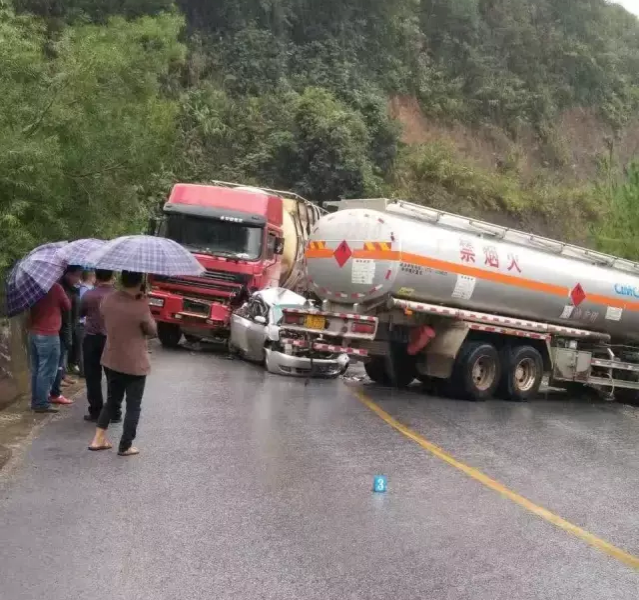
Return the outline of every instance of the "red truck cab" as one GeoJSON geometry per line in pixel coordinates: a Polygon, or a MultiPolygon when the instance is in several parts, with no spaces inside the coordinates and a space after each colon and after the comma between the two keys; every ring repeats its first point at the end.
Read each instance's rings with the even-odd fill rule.
{"type": "Polygon", "coordinates": [[[193,253],[206,270],[201,277],[174,277],[154,276],[150,278],[151,287],[149,298],[151,310],[158,324],[159,337],[163,345],[173,347],[178,345],[183,333],[190,339],[207,339],[222,342],[228,340],[231,312],[242,304],[254,291],[278,285],[281,271],[281,255],[283,243],[283,203],[280,197],[259,189],[217,182],[213,185],[175,184],[163,209],[163,216],[155,234],[174,240],[193,253]]]}

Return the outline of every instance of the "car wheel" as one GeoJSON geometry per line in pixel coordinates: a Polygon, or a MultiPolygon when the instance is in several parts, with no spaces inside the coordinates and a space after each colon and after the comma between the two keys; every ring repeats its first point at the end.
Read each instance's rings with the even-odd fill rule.
{"type": "Polygon", "coordinates": [[[271,349],[265,347],[265,353],[264,364],[267,372],[274,374],[279,374],[279,370],[275,364],[271,349]]]}

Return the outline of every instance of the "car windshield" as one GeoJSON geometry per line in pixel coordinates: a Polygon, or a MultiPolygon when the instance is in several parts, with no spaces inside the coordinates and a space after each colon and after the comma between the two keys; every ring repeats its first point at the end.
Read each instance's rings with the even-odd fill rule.
{"type": "Polygon", "coordinates": [[[174,240],[194,252],[238,258],[248,260],[257,260],[261,254],[263,229],[258,227],[250,227],[243,225],[215,219],[172,214],[165,217],[160,232],[161,236],[174,240]]]}

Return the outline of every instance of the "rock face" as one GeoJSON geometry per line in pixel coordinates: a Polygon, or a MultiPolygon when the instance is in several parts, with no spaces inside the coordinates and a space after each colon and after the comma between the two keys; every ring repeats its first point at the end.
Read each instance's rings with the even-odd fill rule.
{"type": "Polygon", "coordinates": [[[28,391],[29,387],[29,376],[25,328],[23,319],[7,319],[0,317],[0,408],[3,408],[28,391]]]}

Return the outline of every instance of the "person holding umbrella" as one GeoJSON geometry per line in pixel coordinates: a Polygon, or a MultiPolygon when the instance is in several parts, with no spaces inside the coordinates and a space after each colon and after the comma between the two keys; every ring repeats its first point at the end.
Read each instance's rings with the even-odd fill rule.
{"type": "MultiPolygon", "coordinates": [[[[73,348],[72,355],[73,359],[69,358],[69,365],[75,365],[78,371],[78,375],[83,378],[85,377],[85,372],[83,348],[86,322],[85,318],[80,314],[75,325],[73,336],[73,348]]],[[[86,293],[94,288],[96,279],[94,270],[83,270],[81,281],[77,287],[78,295],[78,306],[81,307],[82,298],[86,293]]]]}
{"type": "Polygon", "coordinates": [[[146,378],[151,370],[146,339],[157,336],[157,327],[150,310],[144,289],[145,273],[170,276],[198,276],[205,270],[193,255],[174,241],[162,238],[140,235],[120,237],[107,243],[101,248],[87,257],[87,262],[99,269],[122,271],[121,281],[122,289],[104,298],[100,307],[106,333],[106,344],[101,361],[107,375],[107,401],[100,414],[94,437],[88,448],[93,451],[107,450],[112,447],[106,436],[109,423],[120,408],[123,400],[126,395],[126,410],[122,434],[118,451],[119,456],[132,456],[140,453],[132,444],[136,436],[146,378]]]}
{"type": "Polygon", "coordinates": [[[66,267],[63,277],[60,279],[60,283],[69,299],[70,303],[69,309],[62,312],[62,321],[59,333],[60,337],[60,353],[58,369],[51,391],[51,403],[58,404],[71,404],[74,402],[66,398],[62,395],[61,387],[63,383],[72,384],[77,381],[66,378],[66,372],[67,360],[72,349],[73,341],[73,333],[77,319],[78,311],[78,295],[76,287],[80,280],[83,269],[79,266],[70,265],[66,267]]]}
{"type": "Polygon", "coordinates": [[[29,334],[29,345],[31,364],[32,409],[38,413],[57,412],[51,405],[49,394],[56,375],[60,353],[59,333],[62,325],[62,314],[70,308],[70,302],[58,281],[64,272],[66,263],[57,256],[58,251],[65,246],[67,242],[57,242],[43,245],[36,248],[16,263],[6,280],[6,304],[7,316],[12,317],[29,310],[27,327],[29,334]]]}
{"type": "MultiPolygon", "coordinates": [[[[85,333],[83,341],[83,361],[86,380],[87,398],[89,406],[88,413],[83,419],[96,423],[104,405],[102,387],[102,380],[103,368],[101,362],[102,356],[106,342],[106,330],[101,313],[101,304],[105,297],[113,293],[113,271],[108,270],[96,269],[95,274],[96,282],[95,287],[82,296],[80,307],[80,317],[85,319],[85,333]]],[[[118,422],[122,419],[118,410],[113,416],[111,422],[118,422]]]]}
{"type": "Polygon", "coordinates": [[[121,275],[122,289],[104,297],[100,308],[106,332],[106,342],[101,362],[106,372],[108,387],[107,401],[98,418],[95,436],[89,447],[93,452],[112,448],[106,437],[109,423],[121,413],[121,405],[126,395],[126,410],[118,454],[122,456],[130,456],[138,454],[139,450],[131,445],[136,436],[145,384],[150,368],[147,345],[147,339],[157,337],[157,326],[152,316],[146,295],[141,292],[145,277],[140,273],[123,271],[121,275]]]}
{"type": "Polygon", "coordinates": [[[62,314],[71,309],[71,302],[60,283],[54,283],[49,292],[31,308],[28,320],[29,346],[31,363],[31,381],[32,401],[31,406],[35,413],[59,412],[57,408],[52,408],[51,403],[63,403],[58,399],[50,398],[49,394],[55,380],[59,365],[61,352],[60,345],[60,332],[62,324],[62,314]]]}

